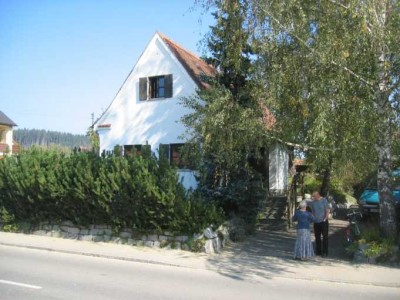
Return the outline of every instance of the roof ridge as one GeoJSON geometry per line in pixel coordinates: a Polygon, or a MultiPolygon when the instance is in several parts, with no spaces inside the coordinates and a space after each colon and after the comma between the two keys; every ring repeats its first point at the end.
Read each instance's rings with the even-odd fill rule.
{"type": "Polygon", "coordinates": [[[212,65],[208,63],[203,59],[199,56],[193,52],[189,50],[188,50],[182,46],[178,43],[174,41],[161,32],[157,31],[157,32],[161,37],[163,39],[167,40],[173,44],[178,47],[182,50],[189,54],[203,63],[209,67],[213,69],[215,69],[216,68],[212,65]]]}
{"type": "Polygon", "coordinates": [[[214,66],[212,66],[192,52],[186,49],[180,45],[169,38],[161,32],[157,31],[158,35],[165,44],[186,70],[191,77],[199,87],[203,87],[208,88],[209,84],[203,81],[200,76],[204,75],[213,77],[218,73],[214,66]]]}
{"type": "Polygon", "coordinates": [[[178,43],[174,41],[170,38],[166,36],[166,35],[159,31],[156,32],[160,35],[160,36],[162,39],[166,39],[167,40],[184,51],[198,59],[207,64],[202,58],[193,52],[185,48],[178,43]]]}

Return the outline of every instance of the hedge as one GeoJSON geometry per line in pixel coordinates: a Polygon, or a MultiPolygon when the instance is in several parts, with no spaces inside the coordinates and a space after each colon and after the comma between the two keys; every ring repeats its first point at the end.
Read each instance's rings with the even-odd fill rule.
{"type": "Polygon", "coordinates": [[[187,194],[179,180],[177,170],[164,159],[158,159],[149,153],[139,155],[121,156],[117,151],[99,156],[91,152],[77,152],[66,154],[55,151],[33,148],[18,155],[0,159],[0,208],[5,210],[17,220],[35,223],[46,221],[62,221],[69,220],[78,225],[97,224],[108,224],[116,228],[130,228],[142,231],[168,231],[180,233],[194,233],[199,232],[211,224],[217,225],[223,221],[223,213],[213,204],[205,201],[191,193],[187,194]]]}

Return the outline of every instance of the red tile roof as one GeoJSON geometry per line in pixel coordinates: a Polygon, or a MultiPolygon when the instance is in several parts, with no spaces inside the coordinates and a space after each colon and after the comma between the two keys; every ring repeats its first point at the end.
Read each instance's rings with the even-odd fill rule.
{"type": "Polygon", "coordinates": [[[157,32],[162,39],[167,45],[171,51],[183,66],[191,77],[199,87],[204,88],[208,88],[210,85],[202,80],[202,76],[211,77],[215,77],[218,71],[212,66],[208,64],[203,60],[196,55],[189,51],[185,49],[167,37],[163,33],[157,32]]]}
{"type": "MultiPolygon", "coordinates": [[[[200,88],[208,88],[209,84],[201,80],[201,76],[211,77],[215,77],[217,74],[217,70],[212,66],[208,64],[203,60],[196,55],[180,46],[162,33],[158,32],[159,35],[167,45],[171,51],[179,61],[185,68],[188,73],[200,88]]],[[[260,104],[263,114],[262,121],[267,130],[271,130],[276,124],[276,119],[274,115],[268,108],[265,104],[260,104]]]]}

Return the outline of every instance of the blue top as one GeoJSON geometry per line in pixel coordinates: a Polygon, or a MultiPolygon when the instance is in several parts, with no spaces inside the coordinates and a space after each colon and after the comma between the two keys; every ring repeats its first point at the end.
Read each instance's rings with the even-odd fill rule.
{"type": "Polygon", "coordinates": [[[315,200],[310,202],[309,205],[311,208],[314,216],[316,220],[315,222],[318,223],[323,222],[325,217],[326,210],[329,210],[330,208],[328,201],[324,198],[319,199],[321,200],[315,200]]]}
{"type": "Polygon", "coordinates": [[[297,221],[297,229],[309,229],[310,223],[315,222],[315,218],[314,217],[310,212],[306,211],[297,210],[294,215],[292,219],[293,221],[297,221]]]}

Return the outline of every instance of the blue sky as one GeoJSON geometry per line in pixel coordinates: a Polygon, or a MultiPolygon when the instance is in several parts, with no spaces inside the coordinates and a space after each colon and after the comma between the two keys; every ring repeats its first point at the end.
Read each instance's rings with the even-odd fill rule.
{"type": "Polygon", "coordinates": [[[186,48],[197,53],[202,53],[199,44],[213,22],[212,18],[209,14],[205,15],[200,7],[193,7],[194,0],[161,0],[153,1],[125,0],[0,0],[0,109],[19,125],[19,128],[33,128],[55,130],[76,133],[85,133],[91,122],[91,112],[98,116],[109,104],[156,30],[159,30],[186,48]]]}

